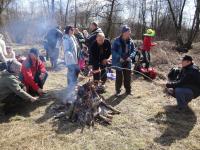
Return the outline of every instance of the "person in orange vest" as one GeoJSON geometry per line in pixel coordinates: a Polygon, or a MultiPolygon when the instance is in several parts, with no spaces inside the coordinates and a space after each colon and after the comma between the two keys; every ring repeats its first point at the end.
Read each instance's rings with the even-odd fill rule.
{"type": "Polygon", "coordinates": [[[152,43],[152,40],[155,35],[155,31],[151,29],[147,29],[146,33],[144,34],[143,47],[141,49],[143,57],[143,63],[145,64],[145,68],[146,68],[148,69],[150,65],[150,64],[151,54],[150,56],[151,47],[155,46],[156,44],[157,43],[152,43]]]}

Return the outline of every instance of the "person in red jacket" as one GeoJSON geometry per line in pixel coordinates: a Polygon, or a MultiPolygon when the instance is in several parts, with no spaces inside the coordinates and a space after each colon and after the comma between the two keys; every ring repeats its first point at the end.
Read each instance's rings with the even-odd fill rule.
{"type": "Polygon", "coordinates": [[[43,87],[44,84],[46,80],[48,75],[44,64],[40,59],[39,56],[39,50],[35,48],[32,48],[29,53],[28,56],[24,62],[22,63],[21,78],[22,81],[26,87],[27,91],[28,92],[33,95],[38,94],[36,95],[40,95],[40,96],[44,94],[43,87]]]}
{"type": "Polygon", "coordinates": [[[152,43],[152,40],[155,35],[155,31],[151,29],[148,29],[144,35],[143,46],[142,51],[143,59],[143,63],[145,63],[145,68],[146,68],[148,69],[150,65],[150,60],[151,58],[150,53],[151,47],[155,46],[156,44],[157,43],[152,43]]]}

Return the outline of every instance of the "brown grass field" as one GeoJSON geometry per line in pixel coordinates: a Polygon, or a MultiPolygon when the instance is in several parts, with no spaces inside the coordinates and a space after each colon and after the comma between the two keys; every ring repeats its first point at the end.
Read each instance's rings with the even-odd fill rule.
{"type": "MultiPolygon", "coordinates": [[[[196,150],[200,149],[200,98],[192,101],[190,104],[190,111],[186,113],[175,113],[175,107],[176,102],[174,98],[170,98],[165,95],[162,88],[157,86],[150,82],[146,81],[140,77],[133,77],[132,87],[134,95],[132,96],[127,96],[123,95],[117,99],[113,96],[114,92],[114,81],[107,81],[107,91],[104,95],[108,103],[114,106],[122,112],[120,115],[115,115],[111,126],[103,126],[99,124],[95,124],[95,127],[89,129],[85,128],[83,133],[80,133],[81,129],[76,125],[72,123],[61,121],[54,121],[52,118],[51,108],[56,102],[55,95],[63,91],[67,84],[65,75],[66,73],[66,69],[61,70],[56,72],[49,71],[49,77],[45,86],[45,89],[52,98],[44,99],[36,103],[31,104],[29,103],[17,108],[7,115],[6,120],[0,122],[0,150],[169,150],[196,150]]],[[[158,46],[153,51],[153,65],[159,70],[160,76],[164,76],[169,70],[171,66],[179,61],[181,55],[171,50],[171,43],[165,42],[159,42],[158,46]]],[[[200,65],[200,44],[195,44],[193,50],[189,53],[194,56],[197,63],[200,65]]],[[[22,51],[30,46],[15,46],[15,50],[22,51]]]]}

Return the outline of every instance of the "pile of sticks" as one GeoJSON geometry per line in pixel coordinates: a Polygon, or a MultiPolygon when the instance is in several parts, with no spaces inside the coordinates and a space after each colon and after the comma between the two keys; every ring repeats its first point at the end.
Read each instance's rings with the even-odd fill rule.
{"type": "Polygon", "coordinates": [[[70,105],[71,109],[67,109],[72,111],[70,112],[61,112],[57,115],[54,117],[58,119],[64,117],[62,116],[70,115],[68,116],[73,122],[77,122],[82,128],[82,130],[83,130],[85,126],[92,127],[90,126],[94,126],[95,122],[99,122],[105,124],[111,124],[112,120],[114,114],[120,114],[120,111],[119,111],[113,107],[107,104],[106,104],[105,100],[102,96],[97,93],[95,84],[92,82],[89,81],[83,85],[78,87],[77,93],[77,97],[75,102],[71,107],[70,105]]]}

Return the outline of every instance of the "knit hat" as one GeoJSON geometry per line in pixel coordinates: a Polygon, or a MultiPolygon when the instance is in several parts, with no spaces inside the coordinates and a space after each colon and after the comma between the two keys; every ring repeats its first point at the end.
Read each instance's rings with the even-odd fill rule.
{"type": "Polygon", "coordinates": [[[193,61],[193,58],[191,56],[187,55],[185,55],[182,60],[183,61],[193,61]]]}
{"type": "Polygon", "coordinates": [[[144,35],[144,36],[148,36],[153,37],[155,36],[155,30],[151,29],[147,29],[145,34],[144,35]]]}
{"type": "Polygon", "coordinates": [[[121,32],[124,33],[128,31],[130,31],[130,27],[129,27],[126,25],[125,24],[122,28],[121,32]]]}
{"type": "Polygon", "coordinates": [[[35,48],[31,48],[29,53],[31,53],[35,55],[37,57],[39,57],[40,54],[38,49],[35,48]]]}

